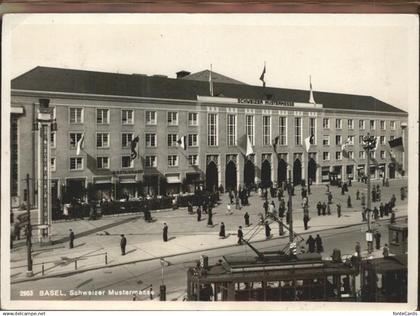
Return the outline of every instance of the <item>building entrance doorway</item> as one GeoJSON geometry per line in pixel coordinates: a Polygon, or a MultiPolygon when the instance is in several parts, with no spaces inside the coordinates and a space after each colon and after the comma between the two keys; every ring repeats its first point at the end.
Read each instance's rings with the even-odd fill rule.
{"type": "Polygon", "coordinates": [[[264,160],[262,164],[261,171],[261,184],[263,188],[267,188],[271,186],[272,183],[271,178],[271,165],[269,161],[268,160],[264,160]]]}
{"type": "Polygon", "coordinates": [[[227,165],[226,167],[225,176],[225,186],[226,190],[235,190],[237,186],[237,170],[236,165],[234,161],[230,160],[227,165]]]}
{"type": "Polygon", "coordinates": [[[279,159],[278,164],[277,180],[279,185],[279,186],[287,180],[287,164],[285,160],[283,159],[279,159]]]}
{"type": "Polygon", "coordinates": [[[247,186],[253,186],[255,183],[255,168],[254,164],[251,160],[247,160],[244,167],[244,184],[247,186]]]}
{"type": "Polygon", "coordinates": [[[66,203],[70,202],[74,199],[84,199],[86,194],[85,181],[85,179],[67,179],[66,192],[66,203]]]}
{"type": "Polygon", "coordinates": [[[394,163],[390,163],[389,166],[389,177],[390,179],[394,179],[395,177],[395,172],[396,170],[395,165],[394,163]]]}
{"type": "Polygon", "coordinates": [[[296,185],[300,185],[302,182],[302,165],[300,160],[298,159],[297,158],[294,162],[293,169],[293,184],[296,185]]]}
{"type": "Polygon", "coordinates": [[[206,189],[210,191],[213,191],[217,189],[218,185],[218,169],[216,163],[213,161],[212,161],[207,165],[206,172],[206,189]]]}
{"type": "Polygon", "coordinates": [[[316,176],[317,166],[315,160],[312,158],[311,157],[308,163],[308,177],[312,183],[316,182],[316,176]]]}

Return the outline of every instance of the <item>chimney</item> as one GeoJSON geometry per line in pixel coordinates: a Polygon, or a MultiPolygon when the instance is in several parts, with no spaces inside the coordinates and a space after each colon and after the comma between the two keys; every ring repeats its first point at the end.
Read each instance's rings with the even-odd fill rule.
{"type": "Polygon", "coordinates": [[[190,72],[182,70],[183,71],[180,71],[176,73],[177,77],[175,78],[179,79],[187,76],[191,74],[190,72]]]}

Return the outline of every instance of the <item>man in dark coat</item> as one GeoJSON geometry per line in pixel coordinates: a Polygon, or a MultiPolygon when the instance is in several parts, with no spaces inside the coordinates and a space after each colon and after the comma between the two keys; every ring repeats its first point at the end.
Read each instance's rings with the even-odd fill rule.
{"type": "Polygon", "coordinates": [[[226,237],[225,232],[225,226],[223,222],[221,222],[220,227],[219,236],[220,238],[224,238],[226,237]]]}
{"type": "Polygon", "coordinates": [[[303,218],[304,225],[304,229],[307,230],[308,228],[309,217],[308,214],[305,214],[303,218]]]}
{"type": "Polygon", "coordinates": [[[317,211],[319,217],[321,214],[322,205],[320,201],[318,202],[316,208],[317,206],[317,211]]]}
{"type": "Polygon", "coordinates": [[[188,201],[188,205],[187,210],[188,208],[188,214],[193,214],[193,206],[191,202],[192,201],[188,201]]]}
{"type": "Polygon", "coordinates": [[[121,252],[122,255],[125,255],[126,246],[127,244],[127,240],[124,235],[125,234],[121,234],[121,238],[120,242],[121,252]]]}
{"type": "Polygon", "coordinates": [[[325,216],[326,214],[326,212],[327,206],[325,202],[323,202],[322,207],[322,215],[325,216]]]}
{"type": "Polygon", "coordinates": [[[379,250],[380,248],[381,235],[379,231],[376,231],[374,235],[374,237],[376,245],[376,249],[379,250]]]}
{"type": "Polygon", "coordinates": [[[308,246],[308,250],[310,253],[314,253],[315,251],[315,239],[311,236],[313,235],[309,235],[308,239],[307,239],[306,243],[308,246]]]}
{"type": "Polygon", "coordinates": [[[211,209],[210,207],[208,211],[207,224],[209,226],[213,226],[213,223],[212,218],[213,214],[211,209]]]}
{"type": "Polygon", "coordinates": [[[396,198],[394,193],[391,198],[390,203],[391,208],[395,207],[396,198]]]}
{"type": "Polygon", "coordinates": [[[263,203],[264,213],[266,216],[268,212],[268,209],[269,205],[268,200],[265,200],[264,205],[263,203]]]}
{"type": "Polygon", "coordinates": [[[245,224],[247,227],[250,225],[249,220],[249,215],[247,211],[244,216],[245,224]]]}
{"type": "Polygon", "coordinates": [[[347,207],[350,208],[352,208],[351,197],[352,196],[348,195],[347,203],[347,207]]]}
{"type": "Polygon", "coordinates": [[[202,207],[198,206],[197,211],[197,221],[200,222],[201,220],[201,208],[202,207]]]}
{"type": "Polygon", "coordinates": [[[71,230],[73,229],[69,229],[70,232],[69,237],[69,247],[70,249],[74,248],[74,242],[75,236],[73,231],[71,230]]]}
{"type": "Polygon", "coordinates": [[[341,217],[341,205],[340,201],[337,205],[337,216],[340,217],[341,217]]]}
{"type": "Polygon", "coordinates": [[[271,236],[271,229],[268,223],[268,221],[266,221],[265,224],[265,233],[266,239],[269,239],[271,236]]]}
{"type": "Polygon", "coordinates": [[[168,241],[168,227],[166,223],[164,223],[163,230],[163,241],[166,242],[168,241]]]}
{"type": "Polygon", "coordinates": [[[384,206],[382,202],[381,203],[379,209],[380,217],[383,218],[384,214],[384,206]]]}
{"type": "Polygon", "coordinates": [[[360,200],[360,193],[359,189],[357,189],[356,196],[356,200],[360,200]]]}
{"type": "Polygon", "coordinates": [[[323,246],[321,237],[320,237],[318,233],[315,239],[316,247],[316,251],[319,253],[323,252],[323,246]]]}
{"type": "Polygon", "coordinates": [[[331,210],[330,203],[328,203],[326,207],[327,207],[327,215],[331,215],[331,210]]]}
{"type": "Polygon", "coordinates": [[[241,245],[242,243],[243,234],[242,230],[242,226],[239,226],[238,233],[237,231],[238,240],[238,244],[241,245]]]}
{"type": "Polygon", "coordinates": [[[375,221],[376,220],[378,220],[379,216],[379,211],[377,207],[375,205],[373,212],[375,221]]]}

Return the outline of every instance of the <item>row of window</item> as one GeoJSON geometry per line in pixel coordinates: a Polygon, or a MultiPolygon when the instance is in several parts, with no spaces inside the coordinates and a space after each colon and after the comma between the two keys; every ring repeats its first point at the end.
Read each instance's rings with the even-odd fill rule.
{"type": "MultiPolygon", "coordinates": [[[[83,108],[69,108],[70,123],[83,123],[84,121],[83,108]]],[[[96,109],[96,120],[97,124],[109,124],[110,116],[110,109],[96,109]]],[[[128,109],[121,109],[121,123],[124,125],[130,125],[134,124],[134,110],[128,109]]],[[[157,111],[145,110],[145,121],[146,125],[157,125],[157,111]]],[[[171,111],[167,113],[167,124],[175,126],[179,125],[178,112],[171,111]]],[[[272,140],[267,138],[270,134],[269,130],[271,125],[271,116],[263,116],[263,130],[268,142],[272,140]]],[[[198,112],[188,112],[188,126],[198,126],[198,112]]],[[[253,135],[254,115],[246,115],[246,123],[248,134],[253,135]]],[[[234,129],[236,125],[236,115],[228,114],[227,123],[228,127],[231,126],[231,134],[234,134],[234,129]]],[[[216,125],[217,114],[209,114],[208,125],[216,125]]],[[[323,118],[322,123],[323,129],[330,129],[330,118],[323,118]]],[[[335,121],[335,129],[342,129],[344,119],[338,118],[335,121]]],[[[355,119],[347,119],[347,129],[354,129],[355,119]]],[[[368,120],[369,124],[370,130],[376,130],[376,120],[368,120]]],[[[366,129],[366,120],[359,120],[359,129],[364,130],[366,129]]],[[[385,120],[379,120],[380,130],[384,130],[387,128],[385,120]]],[[[281,117],[280,119],[279,126],[286,127],[286,117],[281,117]]],[[[396,122],[392,120],[389,123],[389,129],[394,130],[396,129],[396,122]]],[[[310,118],[310,122],[315,130],[315,118],[310,118]]]]}
{"type": "MultiPolygon", "coordinates": [[[[335,159],[338,160],[342,160],[342,151],[339,151],[335,152],[335,159]]],[[[330,160],[330,152],[323,152],[323,160],[326,161],[330,160]]],[[[359,151],[359,159],[366,159],[366,152],[364,151],[359,151]]],[[[384,151],[380,151],[380,159],[386,159],[386,152],[384,151]]],[[[354,159],[354,152],[352,151],[348,151],[348,155],[350,159],[354,159]]],[[[371,158],[376,159],[376,152],[371,152],[371,158]]]]}
{"type": "MultiPolygon", "coordinates": [[[[69,162],[70,164],[69,166],[70,170],[84,170],[84,157],[71,157],[69,162]]],[[[96,169],[110,169],[110,157],[104,156],[102,157],[97,157],[96,162],[96,169]]],[[[134,168],[134,160],[132,160],[130,156],[121,156],[121,168],[134,168]]],[[[157,167],[157,156],[151,155],[145,157],[145,167],[157,167]]],[[[178,155],[168,155],[168,167],[177,167],[179,163],[179,159],[178,155]]],[[[188,155],[188,159],[189,165],[194,166],[198,166],[199,162],[199,158],[197,154],[188,155]]],[[[56,159],[54,156],[51,160],[51,170],[56,172],[56,159]]]]}
{"type": "MultiPolygon", "coordinates": [[[[80,124],[84,123],[84,108],[69,108],[69,122],[72,124],[80,124]]],[[[110,109],[96,109],[96,124],[110,124],[110,109]]],[[[121,109],[121,124],[126,125],[134,125],[134,110],[130,109],[121,109]]],[[[145,111],[145,121],[146,125],[157,125],[157,111],[145,111]]],[[[167,112],[167,125],[177,126],[179,124],[178,119],[178,112],[167,112]]],[[[188,112],[188,122],[189,126],[198,126],[198,112],[188,112]]]]}

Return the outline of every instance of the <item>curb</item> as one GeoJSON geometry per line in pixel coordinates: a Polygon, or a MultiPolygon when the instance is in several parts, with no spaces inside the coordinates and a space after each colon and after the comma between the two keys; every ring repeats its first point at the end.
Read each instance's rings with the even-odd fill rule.
{"type": "MultiPolygon", "coordinates": [[[[63,272],[41,276],[33,277],[28,277],[23,279],[12,281],[9,283],[16,284],[50,278],[59,277],[65,277],[80,273],[92,271],[107,268],[111,268],[119,266],[144,262],[156,260],[162,258],[167,258],[208,251],[219,249],[222,249],[235,246],[235,244],[217,247],[214,247],[197,250],[190,251],[167,255],[161,257],[157,257],[144,259],[139,259],[126,262],[117,263],[106,265],[91,267],[83,269],[73,271],[63,272]]],[[[331,228],[325,229],[320,229],[316,230],[306,233],[300,233],[300,235],[311,234],[328,230],[333,229],[339,229],[357,226],[361,225],[365,225],[365,221],[361,223],[351,224],[343,226],[339,226],[331,228]]],[[[271,238],[270,240],[281,239],[288,238],[288,234],[284,236],[279,236],[271,238]]],[[[259,243],[267,241],[266,239],[254,241],[253,243],[259,243]]],[[[400,216],[395,218],[398,219],[408,217],[408,215],[400,216]]],[[[389,219],[384,219],[379,221],[381,222],[389,221],[389,219]]]]}

